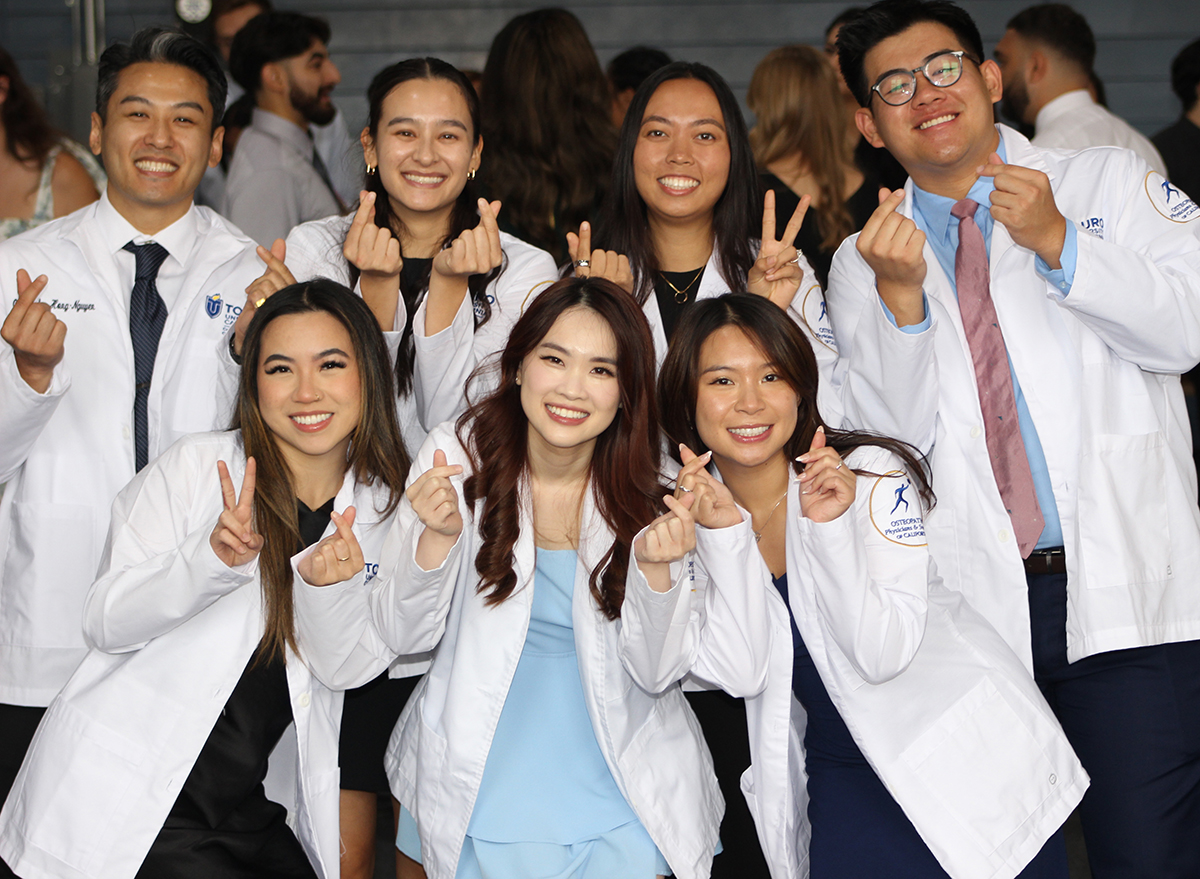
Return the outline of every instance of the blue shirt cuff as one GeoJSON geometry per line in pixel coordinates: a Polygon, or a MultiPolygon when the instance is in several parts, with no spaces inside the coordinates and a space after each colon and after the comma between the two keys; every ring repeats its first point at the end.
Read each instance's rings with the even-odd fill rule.
{"type": "Polygon", "coordinates": [[[1065,298],[1072,288],[1077,262],[1078,251],[1076,226],[1071,222],[1067,221],[1062,251],[1060,259],[1061,268],[1057,270],[1051,268],[1040,256],[1036,256],[1035,263],[1036,271],[1049,283],[1054,287],[1060,298],[1065,298]]]}
{"type": "Polygon", "coordinates": [[[879,297],[879,303],[885,315],[891,324],[896,327],[902,332],[906,334],[919,334],[929,329],[931,325],[931,318],[928,307],[927,296],[923,293],[923,302],[924,318],[921,323],[899,327],[897,325],[897,321],[893,314],[887,306],[882,297],[879,297]]]}

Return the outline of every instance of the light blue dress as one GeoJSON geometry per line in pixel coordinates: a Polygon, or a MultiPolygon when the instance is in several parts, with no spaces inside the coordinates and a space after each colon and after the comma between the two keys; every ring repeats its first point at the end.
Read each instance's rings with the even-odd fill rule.
{"type": "MultiPolygon", "coordinates": [[[[577,562],[576,551],[538,549],[531,617],[526,640],[493,738],[455,879],[554,879],[570,877],[653,877],[671,870],[618,788],[599,747],[585,703],[572,627],[572,600],[577,562]]],[[[404,809],[396,845],[408,856],[420,861],[415,821],[404,809]]]]}

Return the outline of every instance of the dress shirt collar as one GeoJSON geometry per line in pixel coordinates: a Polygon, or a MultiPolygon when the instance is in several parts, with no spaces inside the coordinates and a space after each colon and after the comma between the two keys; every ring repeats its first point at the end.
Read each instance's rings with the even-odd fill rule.
{"type": "Polygon", "coordinates": [[[178,220],[153,235],[147,235],[137,230],[117,210],[108,199],[106,190],[99,201],[96,215],[97,223],[106,252],[116,255],[131,240],[136,244],[143,244],[152,241],[156,242],[167,250],[169,257],[182,267],[188,264],[188,258],[197,241],[197,212],[194,205],[178,220]]]}
{"type": "MultiPolygon", "coordinates": [[[[923,190],[914,184],[913,189],[914,210],[920,214],[921,224],[928,234],[936,237],[937,242],[945,246],[952,242],[951,233],[952,209],[957,200],[933,194],[923,190]]],[[[975,201],[984,211],[990,211],[990,195],[994,189],[994,178],[989,176],[980,176],[969,190],[967,197],[975,201]]],[[[1007,163],[1007,154],[1002,135],[996,150],[1003,161],[1007,163]]],[[[990,236],[990,223],[979,223],[986,239],[990,236]]],[[[954,229],[958,221],[954,220],[954,229]]]]}
{"type": "Polygon", "coordinates": [[[1041,131],[1055,122],[1060,118],[1078,109],[1096,105],[1087,89],[1080,89],[1067,92],[1055,98],[1042,107],[1035,119],[1035,131],[1041,131]]]}
{"type": "Polygon", "coordinates": [[[314,143],[309,131],[282,117],[263,109],[257,107],[253,109],[251,127],[290,146],[306,158],[311,159],[314,149],[314,143]]]}

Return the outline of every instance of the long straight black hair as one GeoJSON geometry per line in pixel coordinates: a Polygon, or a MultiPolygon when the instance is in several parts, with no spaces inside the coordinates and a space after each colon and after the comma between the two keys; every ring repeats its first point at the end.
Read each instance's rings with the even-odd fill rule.
{"type": "Polygon", "coordinates": [[[752,243],[761,233],[762,206],[759,195],[759,185],[746,125],[736,98],[725,80],[713,69],[703,64],[679,61],[661,68],[644,81],[631,101],[619,137],[609,192],[604,203],[597,229],[595,246],[625,254],[629,258],[634,277],[634,296],[643,305],[652,292],[659,261],[651,240],[646,205],[637,189],[633,159],[647,105],[655,92],[665,82],[678,79],[693,79],[708,85],[715,95],[722,113],[730,150],[730,168],[725,190],[714,206],[713,226],[715,231],[717,262],[722,277],[732,291],[745,292],[748,273],[756,258],[752,243]]]}
{"type": "Polygon", "coordinates": [[[861,446],[879,446],[898,456],[918,491],[926,512],[936,502],[924,459],[917,450],[902,441],[864,431],[840,431],[827,426],[817,409],[818,369],[812,347],[798,326],[784,311],[764,297],[751,294],[730,294],[697,302],[681,317],[658,377],[660,423],[670,442],[671,453],[678,460],[678,444],[683,443],[700,455],[708,449],[695,426],[699,382],[701,346],[713,333],[729,325],[740,329],[752,340],[798,397],[797,425],[783,450],[798,476],[804,465],[795,460],[810,449],[817,427],[824,427],[828,445],[843,457],[861,446]]]}
{"type": "MultiPolygon", "coordinates": [[[[456,86],[466,102],[470,119],[472,146],[478,145],[481,139],[480,102],[474,87],[460,70],[439,58],[425,57],[404,60],[384,68],[372,80],[367,93],[369,108],[368,128],[371,137],[377,144],[385,97],[398,86],[413,79],[444,80],[456,86]]],[[[403,330],[395,368],[397,392],[401,397],[411,393],[415,351],[412,335],[412,320],[428,287],[431,268],[427,270],[412,284],[402,283],[400,292],[408,318],[403,330]]],[[[477,205],[479,194],[473,181],[469,179],[455,202],[450,225],[442,244],[447,245],[466,229],[475,227],[479,221],[477,205]]],[[[399,238],[404,225],[392,209],[380,173],[365,173],[364,189],[376,195],[374,224],[378,227],[390,229],[399,238]]],[[[485,289],[504,270],[505,263],[488,273],[469,277],[468,286],[474,310],[474,320],[477,328],[490,319],[492,310],[485,289]]],[[[355,286],[360,274],[359,269],[350,264],[350,287],[355,286]]]]}

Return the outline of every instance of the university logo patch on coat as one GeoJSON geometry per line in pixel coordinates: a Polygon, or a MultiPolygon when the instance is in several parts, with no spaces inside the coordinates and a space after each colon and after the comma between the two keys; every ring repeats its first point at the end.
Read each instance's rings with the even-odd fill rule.
{"type": "Polygon", "coordinates": [[[1180,189],[1169,182],[1156,172],[1151,171],[1146,174],[1144,182],[1145,191],[1151,203],[1160,214],[1176,223],[1184,223],[1200,217],[1200,207],[1180,189]]]}
{"type": "Polygon", "coordinates": [[[221,302],[220,293],[216,292],[209,296],[205,302],[205,309],[206,313],[210,319],[214,319],[218,317],[221,311],[221,302]]]}
{"type": "Polygon", "coordinates": [[[926,538],[919,500],[908,476],[901,471],[889,471],[872,486],[870,498],[870,516],[872,524],[881,535],[891,542],[907,546],[926,546],[926,538]]]}
{"type": "Polygon", "coordinates": [[[804,294],[802,302],[802,313],[804,321],[812,333],[820,342],[833,351],[837,351],[837,343],[829,320],[826,301],[818,284],[813,284],[804,294]]]}

